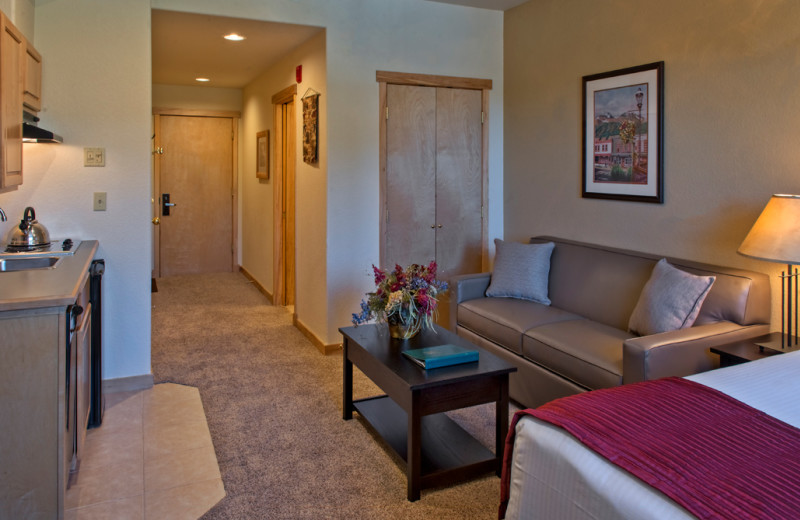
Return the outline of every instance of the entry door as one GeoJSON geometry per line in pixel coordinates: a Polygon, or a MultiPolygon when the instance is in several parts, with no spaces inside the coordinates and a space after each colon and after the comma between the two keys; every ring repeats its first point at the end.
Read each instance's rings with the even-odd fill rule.
{"type": "Polygon", "coordinates": [[[162,115],[157,118],[158,153],[159,171],[157,202],[160,208],[159,257],[160,276],[232,271],[234,260],[233,179],[235,119],[228,117],[209,117],[162,115]],[[169,202],[164,199],[168,194],[169,202]]]}
{"type": "Polygon", "coordinates": [[[481,98],[481,90],[430,87],[388,84],[386,92],[388,115],[386,126],[385,231],[382,264],[386,267],[436,261],[439,267],[438,277],[446,280],[455,275],[482,271],[482,202],[483,198],[481,98]]]}

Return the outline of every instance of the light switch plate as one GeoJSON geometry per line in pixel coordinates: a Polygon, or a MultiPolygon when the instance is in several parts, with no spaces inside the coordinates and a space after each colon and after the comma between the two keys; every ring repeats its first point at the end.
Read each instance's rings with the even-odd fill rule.
{"type": "Polygon", "coordinates": [[[105,167],[105,149],[100,147],[84,147],[84,166],[105,167]]]}
{"type": "Polygon", "coordinates": [[[106,211],[107,201],[107,196],[106,192],[95,192],[93,201],[93,211],[106,211]]]}

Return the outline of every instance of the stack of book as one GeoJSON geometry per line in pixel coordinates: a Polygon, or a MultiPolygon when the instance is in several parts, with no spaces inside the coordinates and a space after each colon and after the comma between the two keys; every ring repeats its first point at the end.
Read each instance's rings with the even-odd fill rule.
{"type": "Polygon", "coordinates": [[[446,344],[437,346],[405,351],[402,352],[405,356],[425,369],[430,369],[478,361],[478,352],[453,344],[446,344]]]}

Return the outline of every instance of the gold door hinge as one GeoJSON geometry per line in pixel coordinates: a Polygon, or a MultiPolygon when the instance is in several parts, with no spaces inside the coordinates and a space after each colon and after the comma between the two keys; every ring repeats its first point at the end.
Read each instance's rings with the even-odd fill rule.
{"type": "Polygon", "coordinates": [[[389,108],[390,107],[386,106],[385,111],[385,119],[388,120],[389,118],[389,108]]]}
{"type": "Polygon", "coordinates": [[[485,122],[485,114],[482,110],[481,115],[481,124],[484,124],[485,122]]]}

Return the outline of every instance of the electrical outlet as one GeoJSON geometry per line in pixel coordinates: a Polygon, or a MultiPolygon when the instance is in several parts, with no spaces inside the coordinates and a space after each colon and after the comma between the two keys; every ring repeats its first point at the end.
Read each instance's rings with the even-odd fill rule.
{"type": "Polygon", "coordinates": [[[84,148],[84,166],[105,167],[105,152],[104,148],[98,148],[84,148]]]}
{"type": "Polygon", "coordinates": [[[93,211],[106,211],[107,199],[106,192],[95,192],[94,196],[93,211]]]}

